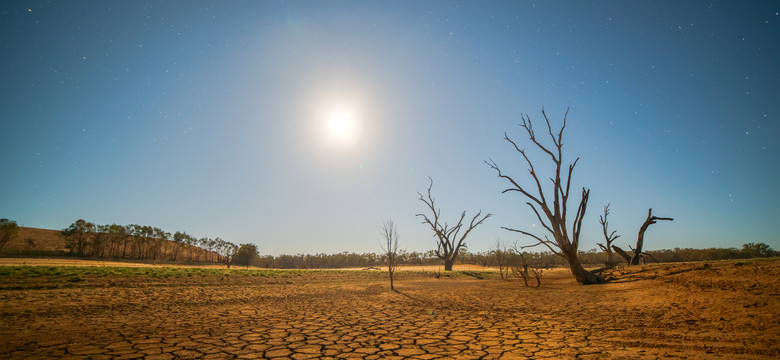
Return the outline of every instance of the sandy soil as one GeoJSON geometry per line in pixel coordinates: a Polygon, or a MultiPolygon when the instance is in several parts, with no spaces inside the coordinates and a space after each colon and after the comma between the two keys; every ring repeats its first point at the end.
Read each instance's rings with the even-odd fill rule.
{"type": "Polygon", "coordinates": [[[780,261],[735,261],[718,263],[666,264],[615,270],[611,284],[579,287],[564,270],[546,273],[541,288],[524,288],[517,282],[483,279],[475,273],[435,279],[428,273],[400,272],[396,293],[389,290],[383,273],[372,271],[292,273],[275,277],[223,276],[169,278],[82,276],[76,284],[63,279],[0,277],[0,358],[172,359],[177,358],[228,359],[233,358],[480,359],[567,358],[689,358],[768,359],[780,357],[780,261]]]}

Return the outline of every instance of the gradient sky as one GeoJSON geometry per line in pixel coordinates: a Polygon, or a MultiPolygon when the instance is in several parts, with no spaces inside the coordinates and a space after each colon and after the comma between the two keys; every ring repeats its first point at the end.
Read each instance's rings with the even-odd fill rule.
{"type": "Polygon", "coordinates": [[[763,242],[780,249],[780,2],[772,1],[425,2],[271,1],[3,1],[0,10],[0,215],[24,226],[61,230],[80,217],[101,224],[141,224],[239,243],[256,243],[262,254],[380,251],[378,226],[389,217],[398,224],[402,249],[426,250],[435,248],[432,232],[414,215],[426,209],[416,193],[425,191],[429,176],[434,179],[433,192],[445,220],[456,221],[461,211],[495,213],[467,241],[470,251],[488,251],[497,239],[529,245],[533,241],[499,227],[540,230],[518,193],[500,194],[506,186],[483,161],[491,158],[524,185],[532,185],[522,159],[503,138],[504,132],[533,153],[541,168],[548,165],[517,126],[521,114],[528,114],[543,135],[542,106],[556,127],[570,106],[564,141],[564,162],[580,157],[572,185],[592,190],[580,247],[584,251],[603,241],[598,217],[606,203],[611,203],[610,226],[622,236],[615,244],[627,249],[652,206],[655,215],[675,218],[652,226],[646,234],[646,249],[682,247],[739,247],[746,242],[763,242]],[[349,113],[355,124],[350,136],[340,137],[330,131],[327,120],[335,107],[349,113]]]}

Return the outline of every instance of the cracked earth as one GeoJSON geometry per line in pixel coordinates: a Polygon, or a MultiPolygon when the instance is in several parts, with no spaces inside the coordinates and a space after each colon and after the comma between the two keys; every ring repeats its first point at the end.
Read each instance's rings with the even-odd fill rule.
{"type": "Polygon", "coordinates": [[[615,270],[610,285],[578,286],[563,269],[547,272],[540,288],[525,288],[519,283],[459,274],[437,279],[425,272],[402,272],[396,282],[398,292],[390,291],[384,274],[376,271],[306,272],[276,277],[207,276],[186,278],[104,277],[85,276],[75,285],[60,279],[32,278],[0,278],[0,358],[27,359],[71,358],[76,359],[163,359],[186,358],[213,359],[479,359],[569,358],[588,359],[619,358],[692,358],[767,359],[780,357],[780,260],[756,265],[736,263],[658,265],[615,270]]]}

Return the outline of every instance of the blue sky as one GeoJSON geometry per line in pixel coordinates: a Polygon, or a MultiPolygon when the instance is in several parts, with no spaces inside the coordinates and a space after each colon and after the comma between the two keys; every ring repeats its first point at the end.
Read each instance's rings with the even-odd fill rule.
{"type": "MultiPolygon", "coordinates": [[[[470,251],[486,251],[498,240],[528,244],[532,242],[500,226],[536,230],[535,220],[518,194],[500,194],[505,185],[483,161],[491,158],[518,181],[531,185],[523,161],[502,138],[505,132],[532,153],[536,151],[517,125],[526,113],[543,130],[542,106],[556,127],[570,106],[564,141],[564,162],[580,157],[572,185],[592,190],[580,247],[585,251],[603,240],[597,218],[606,202],[611,204],[610,226],[622,236],[617,245],[629,247],[651,206],[655,214],[676,219],[652,226],[646,235],[646,248],[701,247],[739,247],[746,242],[763,242],[780,249],[780,168],[780,70],[780,2],[416,2],[56,1],[7,1],[0,4],[0,169],[0,216],[30,227],[62,229],[80,217],[97,223],[140,224],[235,242],[257,244],[262,254],[379,251],[378,228],[387,217],[398,223],[402,248],[427,251],[435,246],[431,231],[414,216],[426,208],[416,197],[434,179],[433,192],[446,220],[455,221],[462,210],[495,213],[468,240],[470,251]],[[330,130],[329,120],[338,109],[351,119],[352,129],[344,136],[330,130]]],[[[535,152],[540,168],[549,165],[535,152]]]]}

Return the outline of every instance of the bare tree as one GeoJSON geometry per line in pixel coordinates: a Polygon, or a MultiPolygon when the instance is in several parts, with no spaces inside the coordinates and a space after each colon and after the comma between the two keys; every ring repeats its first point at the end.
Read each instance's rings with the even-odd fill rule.
{"type": "Polygon", "coordinates": [[[610,204],[608,203],[604,208],[604,214],[600,216],[599,221],[602,226],[603,231],[606,241],[606,245],[601,243],[597,243],[598,246],[607,253],[608,257],[606,265],[611,267],[615,265],[613,259],[612,242],[621,236],[620,235],[616,235],[616,231],[608,232],[608,222],[607,218],[609,213],[609,208],[610,204]]]}
{"type": "Polygon", "coordinates": [[[508,280],[509,276],[510,266],[509,262],[510,258],[510,252],[507,248],[506,244],[497,238],[493,252],[494,257],[499,268],[500,277],[504,280],[508,280]]]}
{"type": "Polygon", "coordinates": [[[650,225],[655,224],[659,220],[673,221],[673,218],[667,218],[652,216],[652,208],[649,208],[648,215],[645,221],[641,227],[638,234],[637,244],[635,249],[633,249],[634,253],[631,259],[631,265],[639,265],[641,259],[643,255],[650,255],[642,252],[644,234],[650,225]]]}
{"type": "Polygon", "coordinates": [[[631,263],[631,256],[627,253],[621,248],[615,245],[612,245],[612,248],[614,251],[616,253],[621,257],[629,264],[631,263]]]}
{"type": "Polygon", "coordinates": [[[463,227],[463,221],[466,215],[464,210],[457,224],[451,228],[447,222],[442,223],[440,219],[441,211],[435,207],[435,201],[431,193],[431,189],[434,181],[430,178],[430,183],[427,190],[427,198],[418,192],[419,198],[431,210],[433,219],[424,214],[416,214],[416,216],[422,216],[424,224],[428,224],[434,232],[437,239],[437,249],[435,252],[436,257],[444,261],[444,271],[451,271],[454,263],[461,248],[466,248],[465,240],[469,233],[493,214],[489,213],[480,219],[481,211],[478,212],[471,220],[467,228],[459,238],[458,236],[463,227]]]}
{"type": "Polygon", "coordinates": [[[552,183],[552,205],[543,189],[542,184],[533,164],[527,155],[525,149],[521,149],[518,145],[505,134],[504,139],[510,143],[517,152],[521,154],[528,166],[528,170],[534,181],[535,191],[522,186],[511,177],[503,173],[497,164],[492,160],[486,162],[489,166],[497,171],[499,177],[508,181],[512,185],[502,192],[518,192],[531,201],[527,203],[531,208],[544,229],[551,235],[552,239],[545,235],[544,238],[526,231],[505,227],[501,228],[528,236],[538,241],[533,246],[544,245],[551,251],[566,260],[575,279],[581,284],[593,284],[605,282],[603,278],[584,269],[578,257],[578,250],[581,225],[587,206],[589,191],[583,187],[579,204],[572,223],[572,232],[570,237],[567,227],[567,206],[570,193],[571,176],[579,158],[568,166],[568,174],[564,173],[565,178],[562,179],[562,135],[566,125],[567,110],[563,120],[563,124],[556,136],[553,132],[545,111],[542,108],[542,114],[546,121],[548,132],[555,148],[551,151],[536,138],[529,115],[521,115],[522,121],[520,125],[526,132],[533,144],[550,157],[555,166],[555,172],[550,179],[552,183]],[[539,209],[544,214],[542,218],[539,209]]]}
{"type": "Polygon", "coordinates": [[[519,246],[515,243],[512,250],[514,254],[517,254],[517,258],[519,258],[519,262],[515,262],[512,268],[513,275],[522,279],[526,287],[529,287],[529,281],[532,277],[536,279],[536,283],[535,287],[539,287],[541,283],[541,279],[543,272],[537,261],[532,265],[527,261],[525,257],[528,253],[523,252],[519,246]]]}
{"type": "Polygon", "coordinates": [[[394,222],[390,219],[387,219],[382,225],[380,229],[381,239],[380,244],[387,259],[391,290],[394,290],[394,274],[398,264],[398,232],[394,222]]]}

